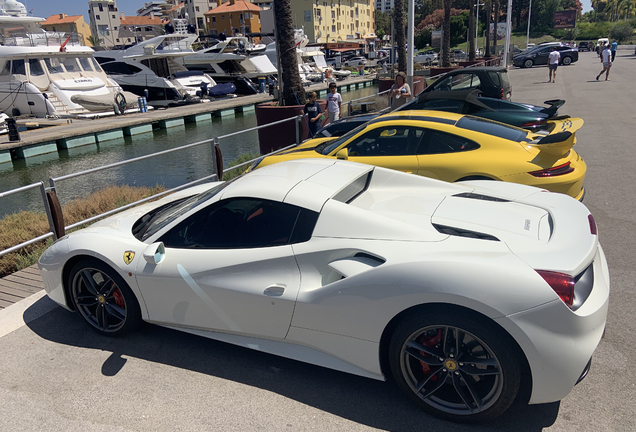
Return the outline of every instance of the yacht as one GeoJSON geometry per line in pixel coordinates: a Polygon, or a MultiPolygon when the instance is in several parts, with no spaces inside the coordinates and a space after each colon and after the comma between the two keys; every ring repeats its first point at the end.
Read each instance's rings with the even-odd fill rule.
{"type": "MultiPolygon", "coordinates": [[[[210,90],[218,85],[215,80],[202,71],[191,72],[181,64],[176,62],[176,58],[196,54],[191,48],[192,43],[197,39],[197,35],[172,33],[163,35],[144,41],[125,50],[99,51],[95,53],[95,58],[110,77],[125,90],[147,98],[148,105],[165,107],[201,102],[198,98],[208,96],[210,90]]],[[[226,88],[226,94],[232,93],[232,88],[226,88]]],[[[213,93],[218,96],[217,92],[213,93]]]]}
{"type": "Polygon", "coordinates": [[[279,73],[267,56],[262,54],[266,47],[261,44],[257,46],[252,45],[246,37],[236,36],[238,37],[229,37],[222,41],[212,39],[213,46],[199,51],[192,55],[185,56],[178,60],[182,64],[188,69],[202,71],[209,75],[217,82],[230,82],[236,85],[237,93],[244,94],[257,94],[258,89],[251,80],[279,73]]]}
{"type": "Polygon", "coordinates": [[[90,114],[90,110],[72,100],[75,95],[95,96],[109,99],[111,103],[107,108],[100,108],[113,113],[114,96],[123,89],[110,80],[93,57],[94,52],[90,47],[69,45],[70,36],[61,43],[55,36],[43,31],[37,24],[45,19],[26,16],[26,10],[22,4],[14,0],[0,1],[0,28],[24,27],[27,36],[16,38],[2,38],[0,49],[0,110],[11,116],[62,117],[72,117],[85,114],[90,114]]]}

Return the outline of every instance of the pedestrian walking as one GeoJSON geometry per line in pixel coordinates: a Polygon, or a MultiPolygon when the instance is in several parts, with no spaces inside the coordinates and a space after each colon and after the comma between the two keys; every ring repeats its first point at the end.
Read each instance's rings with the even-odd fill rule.
{"type": "Polygon", "coordinates": [[[617,42],[618,41],[614,40],[611,45],[611,49],[612,61],[613,62],[615,58],[617,49],[617,42]]]}
{"type": "Polygon", "coordinates": [[[310,135],[311,134],[312,138],[320,128],[322,123],[321,120],[325,116],[322,116],[322,109],[320,105],[317,101],[317,96],[315,92],[309,92],[307,95],[309,99],[304,108],[304,113],[307,117],[310,135]]]}
{"type": "Polygon", "coordinates": [[[612,65],[612,55],[611,50],[609,44],[607,44],[602,54],[603,66],[603,70],[596,76],[596,80],[598,81],[600,76],[605,72],[606,76],[605,77],[605,81],[609,81],[609,75],[610,69],[612,65]]]}
{"type": "Polygon", "coordinates": [[[395,81],[388,94],[390,98],[391,111],[403,105],[410,100],[412,94],[409,86],[406,82],[406,74],[403,72],[398,72],[395,81]]]}
{"type": "Polygon", "coordinates": [[[552,49],[549,55],[549,62],[548,66],[549,70],[549,82],[555,82],[557,70],[561,57],[559,51],[557,51],[556,47],[552,47],[552,49]]]}
{"type": "Polygon", "coordinates": [[[331,82],[329,85],[329,89],[330,93],[326,96],[327,102],[327,110],[328,118],[330,123],[340,118],[341,118],[341,107],[342,99],[341,95],[337,91],[337,86],[335,82],[331,82]]]}

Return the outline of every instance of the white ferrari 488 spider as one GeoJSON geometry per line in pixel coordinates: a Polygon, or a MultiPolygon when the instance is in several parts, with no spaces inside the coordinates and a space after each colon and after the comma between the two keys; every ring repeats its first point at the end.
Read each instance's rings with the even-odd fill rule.
{"type": "Polygon", "coordinates": [[[503,413],[521,393],[529,396],[529,404],[559,401],[586,375],[605,328],[609,293],[608,269],[592,217],[584,205],[567,196],[527,186],[493,181],[473,181],[453,184],[373,166],[334,160],[305,159],[271,165],[230,181],[197,186],[122,213],[59,239],[44,253],[39,262],[48,295],[61,306],[74,311],[94,330],[107,336],[125,333],[147,322],[379,380],[392,376],[400,388],[425,410],[450,420],[472,422],[489,420],[503,413]]]}

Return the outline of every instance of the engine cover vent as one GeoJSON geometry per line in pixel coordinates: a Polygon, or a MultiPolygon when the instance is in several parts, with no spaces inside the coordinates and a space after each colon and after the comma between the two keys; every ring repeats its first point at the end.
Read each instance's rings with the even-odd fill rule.
{"type": "Polygon", "coordinates": [[[465,237],[478,239],[483,240],[496,241],[500,241],[497,237],[487,234],[468,230],[437,224],[432,224],[438,232],[449,235],[465,237]]]}
{"type": "Polygon", "coordinates": [[[510,200],[494,197],[475,193],[469,192],[464,192],[466,193],[462,193],[454,195],[452,196],[458,197],[474,199],[490,201],[499,202],[510,202],[510,200]]]}

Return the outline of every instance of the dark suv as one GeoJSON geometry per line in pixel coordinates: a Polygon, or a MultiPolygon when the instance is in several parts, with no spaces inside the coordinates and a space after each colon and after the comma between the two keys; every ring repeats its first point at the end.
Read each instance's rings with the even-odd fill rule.
{"type": "Polygon", "coordinates": [[[578,43],[578,48],[579,52],[586,51],[591,51],[590,43],[586,41],[584,41],[578,43]]]}
{"type": "Polygon", "coordinates": [[[578,61],[578,48],[574,48],[561,44],[557,45],[539,46],[527,52],[524,52],[514,57],[513,62],[514,66],[520,67],[529,68],[535,65],[547,65],[548,63],[549,55],[553,48],[555,48],[561,53],[560,64],[565,65],[569,65],[574,62],[578,61]]]}
{"type": "Polygon", "coordinates": [[[456,69],[447,73],[427,87],[423,92],[442,91],[450,91],[474,89],[479,89],[482,96],[511,101],[512,86],[509,80],[506,67],[494,66],[491,67],[473,67],[456,69]]]}

